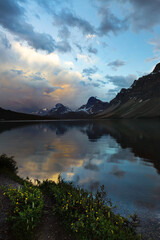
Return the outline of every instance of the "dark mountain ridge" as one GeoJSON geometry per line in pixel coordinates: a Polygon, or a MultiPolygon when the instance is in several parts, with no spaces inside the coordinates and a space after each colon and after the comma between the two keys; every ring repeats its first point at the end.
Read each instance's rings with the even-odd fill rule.
{"type": "Polygon", "coordinates": [[[95,97],[90,97],[87,102],[87,104],[83,105],[75,111],[79,112],[77,111],[83,111],[89,114],[95,114],[102,111],[108,106],[108,102],[104,102],[100,100],[95,97]]]}
{"type": "Polygon", "coordinates": [[[0,121],[7,120],[41,120],[45,119],[43,117],[31,114],[22,113],[16,112],[10,110],[6,110],[2,108],[0,108],[0,121]]]}
{"type": "Polygon", "coordinates": [[[33,115],[23,113],[19,113],[7,110],[0,108],[0,120],[28,120],[51,119],[91,119],[100,118],[104,119],[109,118],[155,118],[160,117],[160,62],[155,67],[153,71],[149,74],[139,78],[139,79],[134,81],[130,88],[127,89],[123,88],[121,90],[116,96],[116,97],[109,102],[104,102],[100,100],[93,96],[88,99],[87,103],[81,106],[81,107],[74,111],[60,103],[56,104],[52,109],[44,108],[33,113],[37,115],[33,115]]]}
{"type": "Polygon", "coordinates": [[[136,80],[134,82],[131,86],[131,87],[127,89],[123,88],[121,90],[113,100],[111,100],[107,107],[104,111],[97,115],[97,117],[104,118],[145,118],[160,117],[160,62],[151,73],[136,80]]]}
{"type": "Polygon", "coordinates": [[[41,116],[46,116],[52,118],[68,119],[89,118],[93,115],[98,113],[102,111],[107,107],[108,103],[100,100],[93,96],[88,99],[87,103],[83,105],[75,111],[66,106],[65,107],[62,103],[58,103],[51,109],[45,108],[38,110],[38,111],[34,113],[41,116]]]}

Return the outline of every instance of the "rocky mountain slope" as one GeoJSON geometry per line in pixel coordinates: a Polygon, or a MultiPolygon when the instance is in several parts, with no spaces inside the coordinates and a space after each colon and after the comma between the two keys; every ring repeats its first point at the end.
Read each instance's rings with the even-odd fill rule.
{"type": "Polygon", "coordinates": [[[75,111],[70,109],[70,108],[60,103],[58,103],[51,109],[45,108],[37,111],[37,112],[34,113],[41,116],[55,117],[62,118],[77,118],[87,118],[91,115],[96,114],[104,110],[108,105],[108,103],[100,100],[95,97],[90,97],[85,105],[83,105],[75,111]]]}
{"type": "Polygon", "coordinates": [[[49,110],[47,115],[52,116],[57,116],[69,113],[70,112],[71,112],[73,111],[69,108],[60,103],[57,103],[54,108],[53,108],[50,110],[49,110]]]}
{"type": "Polygon", "coordinates": [[[48,114],[49,110],[48,108],[44,108],[42,109],[37,110],[39,111],[33,112],[32,113],[32,114],[42,116],[44,116],[48,114]]]}
{"type": "Polygon", "coordinates": [[[134,81],[130,88],[126,89],[123,88],[117,95],[108,105],[106,109],[102,112],[96,115],[96,117],[101,118],[147,118],[160,117],[160,62],[151,73],[138,79],[134,81]]]}
{"type": "Polygon", "coordinates": [[[60,103],[56,104],[52,109],[44,108],[33,113],[38,116],[32,115],[19,113],[7,110],[0,108],[0,120],[21,120],[25,119],[27,120],[34,119],[32,120],[41,119],[83,119],[100,118],[104,119],[109,118],[117,119],[122,118],[155,118],[160,117],[160,62],[151,73],[138,79],[134,81],[130,88],[127,89],[123,88],[121,90],[114,99],[109,102],[104,102],[100,100],[95,97],[90,97],[86,104],[82,105],[81,107],[74,111],[60,103]]]}
{"type": "Polygon", "coordinates": [[[108,102],[104,102],[100,100],[95,97],[90,97],[87,102],[87,104],[83,105],[75,111],[78,112],[86,112],[88,114],[94,114],[98,113],[102,111],[106,108],[107,108],[108,104],[108,102]]]}

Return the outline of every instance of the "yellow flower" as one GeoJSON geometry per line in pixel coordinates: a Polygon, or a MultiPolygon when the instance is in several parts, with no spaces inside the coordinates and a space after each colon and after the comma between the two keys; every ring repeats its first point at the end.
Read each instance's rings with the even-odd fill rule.
{"type": "Polygon", "coordinates": [[[111,230],[111,233],[114,234],[114,232],[115,231],[111,230]]]}
{"type": "Polygon", "coordinates": [[[99,219],[99,217],[97,217],[96,221],[100,220],[99,219]]]}
{"type": "Polygon", "coordinates": [[[88,214],[86,217],[88,218],[88,214]]]}
{"type": "Polygon", "coordinates": [[[86,212],[88,212],[87,209],[86,212]]]}
{"type": "Polygon", "coordinates": [[[18,202],[15,203],[18,204],[18,202]]]}

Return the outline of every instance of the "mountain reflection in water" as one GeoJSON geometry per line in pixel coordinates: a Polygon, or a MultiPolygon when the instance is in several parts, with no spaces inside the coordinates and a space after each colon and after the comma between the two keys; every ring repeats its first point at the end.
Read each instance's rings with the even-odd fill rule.
{"type": "Polygon", "coordinates": [[[67,180],[71,180],[77,184],[95,192],[99,185],[104,185],[108,195],[114,203],[118,203],[121,213],[127,214],[135,211],[141,215],[145,214],[145,219],[154,218],[158,217],[160,212],[160,122],[157,120],[118,120],[108,121],[63,121],[41,122],[20,122],[0,123],[0,154],[5,153],[9,155],[14,155],[19,167],[19,174],[24,177],[28,176],[33,179],[51,179],[56,180],[59,173],[67,180]]]}

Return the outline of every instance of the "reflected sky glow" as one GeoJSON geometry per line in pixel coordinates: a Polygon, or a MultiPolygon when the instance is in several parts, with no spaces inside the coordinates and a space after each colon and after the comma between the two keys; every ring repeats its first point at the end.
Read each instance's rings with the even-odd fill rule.
{"type": "Polygon", "coordinates": [[[92,191],[96,191],[97,187],[103,184],[108,195],[114,203],[117,203],[122,212],[126,214],[136,211],[140,211],[144,213],[148,216],[152,215],[157,216],[160,212],[160,169],[158,160],[159,158],[159,147],[155,143],[160,135],[159,133],[160,127],[159,123],[148,124],[144,122],[114,122],[93,122],[57,122],[30,124],[28,125],[24,124],[18,125],[13,123],[0,125],[0,153],[5,153],[9,155],[14,155],[19,167],[19,174],[24,177],[28,176],[32,179],[47,179],[57,180],[58,174],[61,173],[64,179],[69,180],[92,191]],[[149,145],[152,141],[153,145],[149,145]]]}

